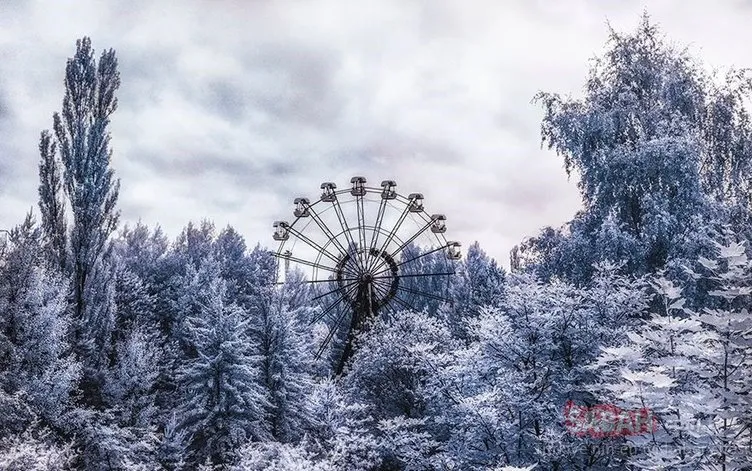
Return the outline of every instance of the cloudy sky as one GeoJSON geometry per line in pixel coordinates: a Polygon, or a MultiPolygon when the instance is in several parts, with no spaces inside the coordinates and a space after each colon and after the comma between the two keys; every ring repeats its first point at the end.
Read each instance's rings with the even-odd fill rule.
{"type": "Polygon", "coordinates": [[[51,114],[61,106],[65,60],[73,54],[77,37],[89,35],[96,50],[113,47],[119,57],[122,84],[112,125],[113,165],[121,181],[120,205],[123,221],[158,224],[173,238],[189,220],[213,219],[219,227],[232,223],[253,245],[257,240],[271,247],[271,221],[289,217],[294,196],[317,196],[322,180],[347,185],[351,175],[364,174],[372,184],[394,178],[401,193],[423,192],[428,210],[447,214],[450,238],[467,243],[476,240],[506,266],[510,247],[545,225],[561,225],[580,207],[575,180],[568,181],[559,158],[540,147],[539,126],[542,111],[529,101],[538,90],[578,95],[586,77],[589,59],[603,50],[608,22],[618,30],[633,30],[645,8],[673,42],[686,46],[711,67],[752,67],[752,6],[747,2],[589,0],[387,1],[207,1],[44,1],[0,0],[0,228],[13,227],[36,202],[39,131],[51,126],[51,114]]]}

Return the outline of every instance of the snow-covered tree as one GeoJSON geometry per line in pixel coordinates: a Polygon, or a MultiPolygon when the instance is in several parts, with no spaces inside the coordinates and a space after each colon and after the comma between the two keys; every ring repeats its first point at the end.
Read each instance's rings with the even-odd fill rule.
{"type": "Polygon", "coordinates": [[[146,287],[154,290],[158,289],[164,275],[160,273],[161,265],[167,253],[169,246],[168,240],[159,226],[152,229],[140,222],[133,226],[124,226],[113,243],[115,254],[120,264],[130,272],[136,275],[146,287]]]}
{"type": "Polygon", "coordinates": [[[342,386],[350,401],[355,404],[362,404],[369,420],[374,421],[367,430],[378,442],[377,451],[384,466],[402,469],[429,469],[440,449],[439,441],[435,435],[442,426],[436,426],[434,414],[440,414],[434,408],[432,383],[431,379],[446,359],[446,354],[456,346],[448,328],[442,321],[425,313],[401,311],[380,320],[358,338],[359,346],[347,374],[342,380],[342,386]]]}
{"type": "Polygon", "coordinates": [[[135,327],[126,334],[128,335],[117,343],[113,364],[109,369],[104,386],[105,401],[113,410],[122,425],[147,429],[153,424],[157,413],[154,388],[160,372],[161,355],[159,339],[154,336],[153,330],[145,327],[135,327]]]}
{"type": "Polygon", "coordinates": [[[0,469],[8,471],[63,471],[71,469],[74,459],[74,452],[71,444],[57,444],[49,431],[34,432],[28,431],[20,435],[0,440],[0,469]]]}
{"type": "Polygon", "coordinates": [[[698,229],[718,220],[734,221],[739,229],[747,224],[749,208],[736,204],[741,200],[733,195],[747,195],[750,169],[747,157],[751,135],[743,97],[749,97],[750,87],[738,74],[731,74],[720,88],[703,71],[701,66],[684,50],[672,47],[645,14],[635,33],[623,34],[610,30],[607,52],[593,63],[582,99],[566,98],[554,93],[540,93],[535,98],[545,109],[541,128],[543,143],[563,157],[568,174],[577,173],[584,207],[561,231],[547,228],[538,237],[530,239],[516,249],[513,266],[535,270],[543,277],[562,276],[581,284],[591,278],[593,263],[606,260],[625,263],[629,273],[643,274],[665,267],[670,260],[695,258],[710,247],[710,239],[697,240],[698,229]]]}
{"type": "Polygon", "coordinates": [[[173,247],[173,251],[176,256],[180,257],[182,263],[186,265],[191,264],[196,268],[212,254],[214,241],[216,236],[216,232],[214,224],[208,220],[202,220],[199,226],[190,221],[174,242],[173,247]]]}
{"type": "Polygon", "coordinates": [[[303,283],[303,276],[301,272],[290,272],[285,284],[275,290],[272,286],[268,286],[266,300],[251,312],[250,330],[260,361],[260,379],[266,391],[270,406],[267,412],[267,419],[273,437],[278,441],[291,442],[299,439],[312,427],[307,397],[313,386],[313,344],[308,323],[312,314],[312,309],[306,305],[308,286],[303,283]]]}
{"type": "Polygon", "coordinates": [[[69,354],[68,336],[70,325],[66,299],[68,292],[67,284],[64,279],[44,262],[41,233],[30,214],[24,223],[11,231],[10,242],[11,248],[5,257],[0,273],[0,389],[9,394],[22,393],[28,402],[46,423],[53,423],[57,421],[68,403],[80,372],[80,366],[69,354]]]}
{"type": "Polygon", "coordinates": [[[569,435],[563,426],[564,405],[570,400],[592,402],[593,398],[586,385],[595,377],[586,367],[598,354],[598,345],[608,345],[623,337],[626,327],[640,320],[633,312],[644,308],[646,301],[637,282],[618,275],[616,265],[597,266],[593,285],[586,289],[559,282],[543,283],[528,275],[512,275],[507,281],[503,306],[482,309],[480,315],[468,321],[468,340],[463,348],[456,349],[441,365],[439,373],[431,377],[443,423],[451,430],[443,446],[446,459],[460,469],[487,469],[497,466],[535,463],[555,469],[583,469],[608,466],[608,457],[598,455],[594,442],[569,435]]]}
{"type": "Polygon", "coordinates": [[[114,470],[123,471],[153,469],[157,438],[153,431],[141,429],[137,427],[122,426],[118,424],[115,416],[108,411],[100,411],[89,408],[77,408],[66,414],[66,426],[76,438],[76,449],[79,451],[76,464],[78,468],[95,471],[105,471],[114,470]]]}
{"type": "Polygon", "coordinates": [[[248,314],[236,305],[225,304],[226,288],[222,279],[213,279],[196,293],[199,310],[185,319],[185,336],[194,354],[184,360],[177,377],[179,389],[183,394],[177,410],[180,423],[178,430],[186,431],[189,444],[189,464],[197,465],[209,458],[215,465],[232,462],[235,448],[250,439],[258,440],[270,438],[269,426],[264,421],[268,403],[264,390],[259,381],[259,358],[253,352],[253,346],[248,335],[248,314]]]}
{"type": "Polygon", "coordinates": [[[114,50],[104,51],[97,63],[88,36],[77,41],[75,56],[67,61],[65,77],[65,92],[61,112],[53,115],[55,137],[64,170],[65,193],[70,203],[73,221],[71,225],[70,244],[72,255],[71,265],[74,283],[74,310],[76,319],[83,319],[87,306],[86,291],[91,275],[106,249],[109,238],[117,226],[119,215],[116,206],[119,189],[119,184],[110,165],[111,157],[109,126],[111,116],[117,107],[116,91],[121,84],[114,50]]]}
{"type": "Polygon", "coordinates": [[[630,333],[626,342],[619,346],[605,349],[595,366],[605,386],[603,397],[615,401],[627,408],[649,408],[660,426],[650,433],[628,438],[641,452],[629,458],[630,463],[642,468],[670,467],[677,469],[743,469],[752,459],[751,440],[749,427],[752,410],[748,398],[751,391],[752,364],[748,355],[752,344],[752,315],[747,311],[748,298],[752,290],[752,264],[747,258],[743,244],[732,242],[718,247],[713,259],[700,258],[701,269],[692,276],[707,278],[711,285],[709,296],[722,299],[720,307],[704,307],[699,312],[686,307],[681,288],[663,277],[658,277],[652,282],[663,309],[654,314],[640,330],[630,333]]]}
{"type": "Polygon", "coordinates": [[[659,278],[652,283],[662,305],[661,311],[653,314],[640,329],[640,333],[629,333],[626,341],[619,346],[605,347],[594,366],[598,371],[598,380],[593,386],[594,393],[598,394],[602,401],[613,404],[625,410],[639,410],[645,408],[661,422],[661,427],[654,430],[650,427],[643,433],[628,437],[629,441],[638,445],[645,451],[628,461],[639,467],[647,468],[663,466],[673,469],[698,469],[701,457],[701,443],[695,442],[688,430],[690,426],[695,426],[693,405],[697,399],[693,394],[692,386],[696,376],[689,361],[681,354],[692,341],[692,334],[702,330],[698,322],[684,318],[681,311],[684,301],[680,297],[681,290],[664,278],[659,278]],[[667,446],[676,451],[667,453],[667,446]]]}
{"type": "Polygon", "coordinates": [[[41,134],[39,147],[40,155],[39,174],[40,182],[38,190],[39,194],[39,204],[42,220],[42,227],[48,256],[53,264],[61,270],[66,270],[68,245],[67,223],[65,216],[65,197],[63,185],[63,172],[62,163],[58,157],[55,143],[50,132],[45,130],[41,134]]]}
{"type": "Polygon", "coordinates": [[[455,336],[467,339],[467,324],[469,320],[478,316],[484,308],[496,308],[501,307],[503,300],[504,286],[506,279],[505,270],[497,264],[496,260],[489,257],[477,241],[471,244],[461,262],[453,266],[447,265],[457,273],[448,279],[449,285],[444,295],[447,299],[451,300],[452,304],[442,306],[437,310],[447,321],[455,336]]]}
{"type": "Polygon", "coordinates": [[[313,436],[319,446],[313,449],[321,456],[325,456],[335,469],[347,469],[355,471],[367,471],[378,468],[382,462],[379,439],[375,435],[375,426],[373,417],[368,413],[368,406],[359,402],[351,396],[347,397],[333,380],[323,380],[312,389],[310,396],[311,408],[317,427],[313,436]]]}
{"type": "Polygon", "coordinates": [[[273,442],[254,442],[242,448],[238,453],[240,457],[238,464],[232,467],[232,471],[286,471],[290,470],[309,471],[333,471],[337,469],[325,458],[315,456],[303,446],[273,442]]]}
{"type": "Polygon", "coordinates": [[[85,37],[77,41],[75,54],[66,64],[62,110],[53,114],[53,135],[47,131],[42,132],[39,149],[41,154],[39,195],[45,246],[53,265],[66,270],[72,279],[73,342],[75,350],[84,364],[82,400],[95,404],[101,401],[101,385],[114,317],[113,302],[114,293],[110,238],[118,223],[119,213],[116,207],[120,185],[111,167],[110,135],[108,129],[111,115],[117,107],[116,91],[121,84],[114,50],[103,51],[98,62],[94,57],[90,39],[85,37]],[[66,221],[65,207],[70,206],[72,221],[66,221]]]}

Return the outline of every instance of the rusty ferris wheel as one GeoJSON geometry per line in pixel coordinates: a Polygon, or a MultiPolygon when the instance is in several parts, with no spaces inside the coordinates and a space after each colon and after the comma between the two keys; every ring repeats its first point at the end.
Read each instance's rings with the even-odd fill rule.
{"type": "Polygon", "coordinates": [[[338,190],[334,182],[321,183],[321,196],[313,202],[303,197],[294,200],[294,222],[275,221],[273,238],[280,243],[275,254],[278,259],[278,281],[283,281],[293,266],[303,271],[307,278],[304,282],[315,286],[313,299],[319,303],[320,308],[311,323],[324,322],[328,331],[318,348],[316,356],[320,357],[338,333],[345,335],[342,350],[335,367],[335,374],[339,375],[352,354],[355,334],[381,313],[412,309],[416,298],[440,303],[450,301],[435,293],[439,289],[427,289],[425,281],[447,280],[454,272],[455,262],[461,258],[460,243],[445,239],[446,219],[443,214],[430,214],[424,209],[422,193],[411,193],[406,197],[396,192],[395,181],[384,180],[379,187],[368,187],[365,177],[352,177],[350,187],[338,190]]]}

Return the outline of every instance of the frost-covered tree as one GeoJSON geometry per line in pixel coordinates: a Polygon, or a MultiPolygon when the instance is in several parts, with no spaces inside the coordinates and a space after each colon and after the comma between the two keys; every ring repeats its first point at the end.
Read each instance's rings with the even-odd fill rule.
{"type": "Polygon", "coordinates": [[[313,343],[308,323],[313,310],[306,304],[308,285],[302,283],[304,275],[300,272],[290,272],[284,285],[275,290],[271,285],[260,287],[267,293],[258,308],[251,311],[250,332],[260,360],[260,380],[266,392],[269,402],[266,418],[274,439],[283,442],[292,442],[300,439],[312,426],[307,396],[313,387],[313,343]]]}
{"type": "Polygon", "coordinates": [[[321,456],[325,456],[335,469],[350,469],[354,471],[366,471],[378,468],[382,462],[379,439],[375,435],[375,426],[373,417],[368,413],[368,406],[359,402],[351,396],[347,397],[334,381],[324,379],[312,389],[310,396],[313,415],[318,426],[313,437],[320,446],[313,449],[321,456]]]}
{"type": "Polygon", "coordinates": [[[456,274],[449,278],[449,285],[443,296],[452,301],[451,305],[443,306],[437,311],[446,318],[454,334],[461,338],[467,338],[467,322],[471,319],[478,316],[484,308],[496,308],[501,307],[503,300],[504,287],[506,279],[506,272],[493,258],[489,257],[476,240],[469,248],[465,256],[461,262],[452,267],[456,274]]]}
{"type": "Polygon", "coordinates": [[[168,251],[169,245],[168,240],[159,226],[152,229],[139,221],[135,226],[124,226],[113,242],[115,253],[120,263],[130,272],[136,275],[149,290],[158,290],[165,277],[161,270],[161,266],[168,251]]]}
{"type": "Polygon", "coordinates": [[[425,469],[434,465],[440,451],[439,434],[444,425],[435,425],[436,415],[440,415],[440,410],[434,409],[432,378],[447,358],[446,354],[456,346],[448,328],[442,321],[425,313],[400,311],[380,320],[358,338],[359,347],[346,376],[342,379],[344,391],[351,403],[363,405],[367,419],[373,422],[367,430],[378,442],[376,451],[384,468],[425,469]]]}
{"type": "Polygon", "coordinates": [[[40,155],[39,174],[40,182],[38,190],[39,194],[39,204],[42,220],[42,227],[47,253],[51,262],[61,270],[66,270],[67,255],[68,245],[67,223],[65,216],[65,207],[66,203],[63,184],[63,170],[62,163],[57,154],[56,144],[50,132],[45,130],[41,134],[39,147],[40,155]]]}
{"type": "Polygon", "coordinates": [[[76,52],[66,65],[62,111],[53,115],[54,140],[49,132],[43,131],[40,142],[40,202],[46,246],[56,265],[67,269],[72,279],[72,304],[75,323],[73,333],[74,347],[86,366],[83,380],[84,400],[97,402],[101,385],[101,375],[113,320],[112,302],[113,292],[109,240],[118,223],[119,214],[116,208],[119,186],[110,164],[111,156],[109,126],[111,116],[117,106],[115,93],[121,84],[114,50],[103,51],[97,63],[88,36],[76,42],[76,52]],[[65,201],[71,208],[70,234],[66,234],[65,201]]]}
{"type": "Polygon", "coordinates": [[[11,248],[4,258],[0,274],[0,390],[9,395],[22,394],[35,413],[47,424],[56,423],[67,406],[80,372],[79,364],[69,355],[68,335],[70,324],[70,318],[67,312],[67,284],[62,277],[45,263],[42,250],[42,234],[30,214],[23,224],[12,230],[9,238],[11,248]]]}
{"type": "Polygon", "coordinates": [[[466,269],[466,274],[470,290],[469,303],[476,311],[485,306],[500,306],[503,298],[503,287],[506,275],[504,269],[497,264],[496,260],[489,257],[476,240],[468,249],[464,261],[466,269]]]}
{"type": "Polygon", "coordinates": [[[226,226],[214,240],[212,253],[220,268],[220,276],[227,282],[228,295],[231,300],[246,308],[250,307],[250,299],[253,295],[258,283],[253,277],[251,261],[247,255],[247,247],[244,239],[232,226],[226,226]]]}
{"type": "Polygon", "coordinates": [[[711,283],[710,296],[722,299],[721,306],[695,311],[686,307],[681,288],[663,277],[657,277],[653,282],[654,289],[660,300],[661,310],[653,314],[639,330],[631,332],[621,345],[604,350],[594,367],[598,369],[602,397],[627,408],[649,408],[660,426],[650,433],[629,437],[629,441],[637,446],[638,453],[627,459],[632,465],[648,469],[667,467],[674,469],[744,469],[752,457],[749,426],[752,413],[748,397],[752,389],[749,382],[752,372],[749,356],[752,328],[752,318],[747,309],[752,268],[742,244],[732,243],[718,247],[713,259],[700,258],[701,269],[692,276],[707,278],[711,283]]]}
{"type": "Polygon", "coordinates": [[[639,445],[644,452],[622,462],[623,467],[629,462],[643,468],[662,466],[674,469],[698,469],[702,454],[701,443],[695,441],[689,430],[689,426],[696,427],[693,417],[693,405],[696,401],[692,387],[696,377],[689,362],[682,354],[692,341],[692,334],[701,330],[700,323],[682,317],[681,311],[684,301],[679,297],[681,290],[664,278],[659,278],[652,283],[662,305],[661,311],[652,315],[644,324],[639,333],[630,333],[627,340],[618,346],[604,348],[593,368],[598,368],[598,380],[592,388],[604,402],[612,403],[625,410],[638,410],[646,408],[661,421],[661,428],[627,438],[630,442],[639,445]],[[666,453],[667,446],[676,452],[666,453]]]}
{"type": "Polygon", "coordinates": [[[232,467],[232,471],[285,471],[289,470],[308,471],[332,471],[336,469],[328,459],[315,456],[303,446],[287,444],[276,442],[256,442],[248,445],[240,449],[238,453],[240,457],[238,464],[232,467]]]}
{"type": "Polygon", "coordinates": [[[721,305],[714,309],[704,309],[700,312],[690,312],[690,318],[699,322],[703,328],[702,333],[694,336],[691,350],[687,354],[697,366],[697,372],[702,379],[699,404],[701,417],[713,417],[709,442],[713,444],[708,458],[711,465],[729,469],[742,469],[752,463],[752,381],[752,315],[748,308],[752,291],[752,263],[745,253],[745,243],[732,242],[727,244],[718,244],[715,260],[700,259],[700,264],[709,272],[705,275],[712,284],[712,289],[708,294],[721,300],[721,305]]]}
{"type": "Polygon", "coordinates": [[[215,278],[211,280],[196,293],[199,310],[185,319],[185,335],[194,355],[185,359],[179,370],[177,379],[182,398],[177,410],[180,423],[178,430],[187,433],[189,457],[186,461],[190,464],[197,465],[209,459],[215,464],[225,464],[232,461],[236,447],[250,439],[260,440],[269,438],[269,428],[264,420],[268,401],[259,380],[259,359],[253,352],[253,346],[248,335],[248,314],[236,305],[226,303],[226,288],[223,280],[215,278]]]}
{"type": "Polygon", "coordinates": [[[173,245],[173,253],[180,258],[181,262],[185,265],[191,264],[196,268],[212,254],[216,231],[214,224],[208,220],[203,220],[198,226],[190,221],[175,241],[173,245]]]}
{"type": "Polygon", "coordinates": [[[749,95],[749,85],[737,74],[730,74],[724,86],[717,87],[687,51],[672,47],[645,15],[634,34],[622,34],[611,29],[606,53],[594,62],[581,99],[566,98],[554,93],[540,93],[535,98],[545,108],[541,130],[543,143],[563,157],[567,173],[577,173],[584,207],[562,231],[549,229],[518,247],[513,266],[526,264],[543,276],[564,276],[579,283],[592,277],[591,265],[599,260],[624,261],[629,272],[641,274],[665,267],[670,260],[693,259],[711,246],[700,228],[718,220],[732,220],[744,224],[747,208],[736,204],[746,198],[750,168],[747,158],[751,133],[743,98],[749,95]]]}
{"type": "MultiPolygon", "coordinates": [[[[121,84],[114,50],[104,51],[97,63],[88,36],[76,42],[76,54],[66,63],[65,90],[61,112],[53,115],[53,128],[64,171],[64,189],[72,211],[70,242],[71,257],[70,266],[73,277],[74,313],[77,320],[83,319],[89,312],[98,310],[93,300],[87,299],[87,288],[96,276],[92,275],[105,254],[110,236],[116,228],[119,216],[116,206],[119,189],[119,184],[110,165],[111,157],[109,126],[111,116],[117,106],[115,93],[121,84]]],[[[57,224],[50,210],[45,218],[57,224]]],[[[51,196],[45,199],[43,207],[51,206],[51,196]]],[[[50,187],[44,191],[53,195],[56,188],[50,187]]]]}
{"type": "Polygon", "coordinates": [[[116,344],[112,366],[108,369],[104,387],[105,402],[112,408],[112,412],[117,416],[121,425],[146,429],[150,428],[154,423],[157,414],[154,388],[160,372],[161,356],[159,339],[155,337],[153,330],[145,327],[138,326],[128,331],[127,336],[119,340],[116,344]]]}
{"type": "Polygon", "coordinates": [[[637,283],[617,274],[615,265],[604,265],[596,268],[596,277],[592,287],[585,289],[559,282],[545,284],[528,275],[510,277],[505,288],[505,301],[501,307],[484,308],[478,316],[468,321],[468,340],[463,348],[456,349],[431,378],[442,420],[451,430],[444,445],[446,459],[459,469],[488,469],[496,466],[538,463],[545,469],[589,469],[608,466],[608,458],[598,454],[596,443],[569,435],[562,425],[564,406],[569,400],[593,402],[593,397],[586,387],[595,377],[586,367],[598,355],[598,345],[608,345],[624,336],[626,327],[640,320],[633,313],[645,308],[645,298],[637,283]]]}
{"type": "Polygon", "coordinates": [[[88,408],[76,408],[66,415],[66,426],[76,438],[76,447],[79,452],[76,464],[77,468],[95,471],[121,470],[125,471],[147,469],[152,468],[157,441],[157,437],[149,430],[119,425],[115,417],[108,411],[101,411],[88,408]]]}
{"type": "Polygon", "coordinates": [[[117,322],[116,283],[117,270],[116,261],[112,256],[111,248],[108,248],[102,258],[90,270],[83,297],[87,300],[83,317],[74,321],[75,342],[74,347],[83,364],[84,368],[82,381],[80,386],[83,392],[83,401],[95,405],[101,404],[102,398],[102,389],[106,373],[113,351],[113,336],[117,322]]]}
{"type": "Polygon", "coordinates": [[[34,432],[28,431],[20,435],[0,440],[0,468],[7,471],[63,471],[71,469],[74,461],[74,453],[71,444],[57,444],[49,431],[34,432]]]}

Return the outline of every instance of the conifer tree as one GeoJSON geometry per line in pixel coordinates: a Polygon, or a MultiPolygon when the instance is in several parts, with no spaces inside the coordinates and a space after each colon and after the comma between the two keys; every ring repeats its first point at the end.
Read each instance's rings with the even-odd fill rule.
{"type": "Polygon", "coordinates": [[[269,430],[264,420],[264,415],[269,402],[259,382],[258,359],[253,353],[252,346],[247,333],[247,313],[236,305],[226,304],[226,286],[222,279],[214,279],[198,294],[199,311],[186,319],[185,335],[196,355],[185,360],[178,373],[179,390],[184,393],[178,408],[180,424],[177,431],[186,433],[189,446],[189,462],[195,466],[209,460],[215,464],[226,464],[233,460],[234,450],[249,439],[269,439],[269,430]]]}

